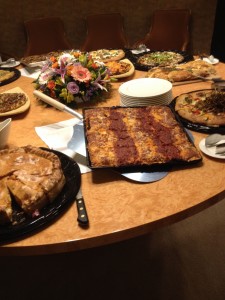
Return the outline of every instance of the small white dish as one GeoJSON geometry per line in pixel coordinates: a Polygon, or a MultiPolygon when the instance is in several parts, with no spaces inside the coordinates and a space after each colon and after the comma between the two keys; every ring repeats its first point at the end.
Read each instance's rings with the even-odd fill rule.
{"type": "Polygon", "coordinates": [[[149,52],[151,50],[147,48],[148,49],[137,49],[131,50],[132,53],[137,55],[145,52],[149,52]]]}
{"type": "Polygon", "coordinates": [[[0,149],[3,149],[6,145],[8,140],[11,124],[12,119],[10,118],[7,119],[0,123],[0,149]]]}
{"type": "Polygon", "coordinates": [[[20,65],[20,61],[14,61],[16,62],[1,65],[1,68],[12,68],[16,67],[20,65]]]}
{"type": "Polygon", "coordinates": [[[203,58],[203,62],[204,61],[210,64],[214,64],[212,65],[219,63],[219,59],[215,58],[211,59],[207,58],[203,58]]]}
{"type": "MultiPolygon", "coordinates": [[[[199,144],[199,147],[202,152],[211,157],[222,159],[225,159],[225,155],[216,154],[215,151],[216,153],[216,146],[210,147],[206,147],[205,144],[205,138],[201,140],[199,144]]],[[[223,141],[225,140],[221,141],[221,142],[225,142],[223,141]]]]}

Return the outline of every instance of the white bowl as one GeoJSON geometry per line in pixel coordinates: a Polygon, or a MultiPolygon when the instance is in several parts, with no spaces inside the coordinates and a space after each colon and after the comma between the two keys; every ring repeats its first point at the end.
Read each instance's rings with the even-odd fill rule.
{"type": "Polygon", "coordinates": [[[6,145],[8,140],[10,128],[11,123],[12,119],[10,118],[7,119],[0,123],[0,149],[3,149],[6,145]]]}

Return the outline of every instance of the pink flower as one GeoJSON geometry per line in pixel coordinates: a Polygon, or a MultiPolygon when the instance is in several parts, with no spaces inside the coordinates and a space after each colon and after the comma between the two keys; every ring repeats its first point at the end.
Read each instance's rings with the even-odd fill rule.
{"type": "Polygon", "coordinates": [[[71,71],[71,75],[74,79],[79,81],[82,82],[87,82],[91,80],[91,74],[88,69],[83,67],[84,66],[79,65],[75,65],[71,71]]]}

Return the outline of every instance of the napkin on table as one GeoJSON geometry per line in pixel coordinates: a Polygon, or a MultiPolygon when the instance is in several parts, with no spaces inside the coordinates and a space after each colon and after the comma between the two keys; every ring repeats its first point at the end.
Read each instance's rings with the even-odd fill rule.
{"type": "Polygon", "coordinates": [[[37,134],[45,143],[49,148],[61,152],[74,159],[78,164],[82,173],[86,173],[91,171],[91,169],[87,167],[86,162],[86,158],[83,156],[67,148],[67,145],[71,138],[73,134],[73,126],[79,122],[80,120],[76,118],[73,118],[68,120],[43,126],[38,127],[34,127],[37,134]]]}
{"type": "Polygon", "coordinates": [[[41,71],[40,69],[22,68],[21,70],[20,68],[21,76],[23,76],[32,78],[37,79],[41,71]],[[33,70],[31,71],[29,73],[29,70],[33,70]]]}

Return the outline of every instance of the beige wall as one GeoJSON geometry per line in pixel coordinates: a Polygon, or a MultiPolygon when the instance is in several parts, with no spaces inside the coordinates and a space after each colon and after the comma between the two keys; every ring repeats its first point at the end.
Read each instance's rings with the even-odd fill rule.
{"type": "Polygon", "coordinates": [[[85,26],[84,19],[87,14],[95,13],[114,12],[118,11],[124,16],[125,22],[125,29],[131,44],[143,37],[148,30],[152,13],[155,9],[178,8],[190,8],[192,12],[191,37],[191,45],[194,53],[201,52],[209,53],[210,49],[214,20],[216,4],[217,0],[211,0],[207,1],[201,0],[143,0],[109,0],[105,1],[97,0],[87,1],[83,0],[65,0],[61,1],[57,0],[0,0],[0,27],[1,31],[0,38],[0,51],[11,53],[19,57],[23,56],[26,44],[25,34],[23,26],[24,21],[33,18],[52,15],[59,16],[63,19],[68,37],[73,44],[74,48],[78,48],[82,45],[85,35],[85,26]]]}

